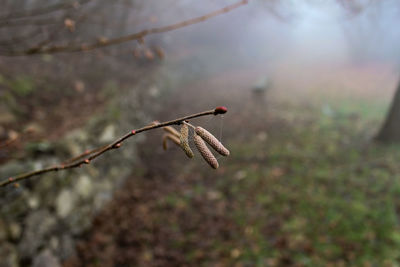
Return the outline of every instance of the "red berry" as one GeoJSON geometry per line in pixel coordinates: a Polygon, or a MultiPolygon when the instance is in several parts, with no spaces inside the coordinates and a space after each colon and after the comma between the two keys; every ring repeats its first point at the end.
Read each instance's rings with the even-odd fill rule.
{"type": "Polygon", "coordinates": [[[131,131],[132,135],[135,135],[137,133],[135,132],[137,131],[133,130],[131,131]]]}

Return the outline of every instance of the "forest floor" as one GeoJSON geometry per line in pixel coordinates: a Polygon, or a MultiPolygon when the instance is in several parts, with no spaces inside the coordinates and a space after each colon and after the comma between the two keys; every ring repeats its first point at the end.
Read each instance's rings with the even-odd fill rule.
{"type": "MultiPolygon", "coordinates": [[[[355,96],[333,97],[315,93],[312,99],[303,96],[303,101],[296,96],[281,98],[282,93],[267,92],[266,102],[252,98],[249,92],[225,84],[216,92],[202,84],[192,84],[173,95],[160,113],[161,120],[184,114],[189,110],[198,111],[211,108],[222,103],[228,106],[229,111],[224,118],[208,118],[192,121],[214,132],[232,152],[229,158],[219,158],[220,166],[219,170],[211,170],[197,153],[194,160],[188,160],[179,148],[173,147],[166,152],[161,149],[161,130],[149,133],[140,150],[142,165],[137,167],[123,187],[115,193],[115,199],[94,219],[93,228],[82,237],[79,243],[77,256],[65,263],[65,266],[375,266],[394,266],[400,259],[400,230],[399,226],[400,198],[400,146],[375,144],[372,139],[383,118],[387,104],[374,99],[355,96]]],[[[216,86],[222,81],[229,81],[227,76],[217,79],[216,86]]]]}
{"type": "Polygon", "coordinates": [[[37,88],[30,79],[22,80],[17,78],[9,88],[9,90],[3,92],[0,99],[4,105],[0,109],[0,165],[11,159],[20,159],[32,157],[32,151],[46,150],[50,142],[59,140],[66,134],[73,130],[84,126],[88,120],[95,114],[101,111],[104,107],[106,97],[103,91],[90,88],[85,88],[83,84],[78,84],[77,88],[61,89],[49,89],[37,88]]]}

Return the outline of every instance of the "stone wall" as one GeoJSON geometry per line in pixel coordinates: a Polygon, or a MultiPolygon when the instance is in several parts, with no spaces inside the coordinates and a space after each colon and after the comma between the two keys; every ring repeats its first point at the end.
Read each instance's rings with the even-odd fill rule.
{"type": "MultiPolygon", "coordinates": [[[[65,171],[49,173],[21,183],[19,188],[9,187],[0,189],[0,267],[11,266],[59,266],[62,261],[75,254],[75,238],[90,228],[93,216],[112,199],[113,191],[121,185],[126,177],[132,172],[134,167],[140,165],[136,153],[137,144],[142,141],[145,135],[139,135],[126,141],[118,151],[110,151],[90,164],[83,167],[65,171]]],[[[154,82],[154,75],[142,79],[132,88],[124,89],[123,94],[118,94],[109,104],[104,113],[95,115],[84,128],[71,131],[56,143],[49,144],[56,150],[64,150],[70,155],[81,153],[84,149],[108,143],[119,136],[135,128],[140,127],[152,121],[152,114],[158,110],[161,90],[165,90],[165,79],[159,79],[158,84],[154,82]]],[[[57,157],[45,154],[37,158],[25,160],[11,161],[0,167],[1,178],[7,177],[30,170],[40,168],[57,163],[57,157]]]]}

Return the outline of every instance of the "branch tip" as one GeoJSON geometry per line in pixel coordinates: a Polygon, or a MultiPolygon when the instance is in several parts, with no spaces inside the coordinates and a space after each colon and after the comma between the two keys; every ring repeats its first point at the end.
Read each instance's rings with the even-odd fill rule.
{"type": "Polygon", "coordinates": [[[214,115],[223,114],[224,114],[228,111],[226,107],[224,106],[220,106],[216,108],[215,107],[214,114],[214,115]]]}
{"type": "Polygon", "coordinates": [[[1,181],[0,182],[0,187],[4,187],[12,183],[16,187],[20,186],[16,183],[34,176],[40,175],[44,173],[61,170],[64,170],[72,168],[82,167],[82,165],[91,163],[90,161],[100,156],[104,153],[115,148],[119,148],[124,140],[129,138],[135,134],[151,130],[158,128],[162,128],[166,131],[170,133],[169,136],[173,137],[172,141],[176,142],[179,146],[180,142],[179,137],[180,133],[170,126],[175,125],[186,124],[192,127],[195,127],[185,121],[195,118],[211,115],[224,114],[228,110],[224,107],[217,107],[217,108],[189,115],[169,121],[153,123],[150,125],[132,131],[120,137],[112,143],[106,146],[97,148],[92,150],[85,150],[85,152],[77,156],[57,165],[39,170],[23,173],[13,177],[9,177],[1,181]]]}

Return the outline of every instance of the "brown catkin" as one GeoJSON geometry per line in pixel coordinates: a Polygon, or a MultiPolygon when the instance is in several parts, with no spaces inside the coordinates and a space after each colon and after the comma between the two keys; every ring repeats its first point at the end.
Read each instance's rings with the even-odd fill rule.
{"type": "Polygon", "coordinates": [[[205,160],[212,168],[217,169],[219,166],[219,164],[217,160],[210,150],[208,148],[204,141],[199,135],[195,134],[193,138],[194,138],[194,142],[196,147],[202,156],[205,160]]]}
{"type": "Polygon", "coordinates": [[[218,141],[218,139],[205,129],[199,126],[195,128],[195,132],[205,141],[214,149],[220,154],[224,156],[229,156],[230,153],[228,149],[223,146],[221,142],[218,141]]]}
{"type": "Polygon", "coordinates": [[[183,124],[180,131],[180,145],[182,149],[183,149],[185,153],[189,158],[193,158],[194,154],[189,145],[188,136],[189,138],[189,129],[187,125],[185,124],[183,124]]]}
{"type": "Polygon", "coordinates": [[[159,124],[160,122],[156,120],[156,121],[151,122],[150,125],[150,126],[154,126],[159,124]]]}
{"type": "Polygon", "coordinates": [[[166,126],[162,128],[164,129],[164,130],[169,133],[179,138],[180,138],[180,133],[174,128],[170,126],[166,126]]]}
{"type": "Polygon", "coordinates": [[[163,146],[164,150],[167,150],[168,146],[167,145],[168,138],[169,139],[173,142],[179,146],[180,146],[180,139],[177,137],[171,134],[164,134],[163,137],[163,146]]]}

